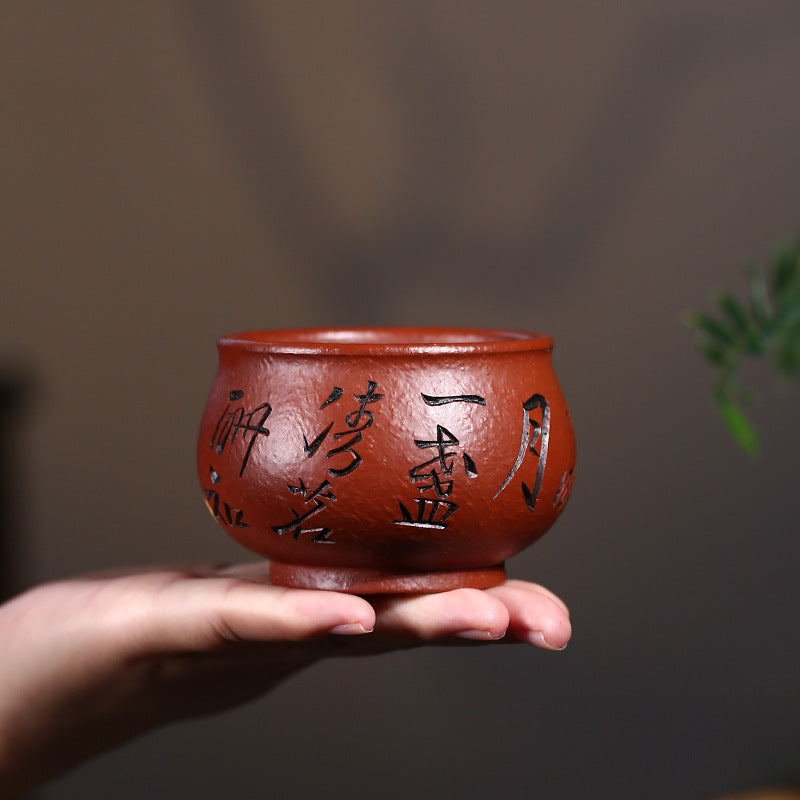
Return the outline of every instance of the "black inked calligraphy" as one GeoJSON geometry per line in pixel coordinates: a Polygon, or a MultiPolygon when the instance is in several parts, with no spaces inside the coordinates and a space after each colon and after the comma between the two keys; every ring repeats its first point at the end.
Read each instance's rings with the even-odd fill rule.
{"type": "Polygon", "coordinates": [[[320,410],[324,409],[324,408],[340,399],[343,394],[343,389],[339,387],[335,386],[334,387],[327,399],[319,406],[320,410]]]}
{"type": "Polygon", "coordinates": [[[406,526],[438,529],[442,530],[447,528],[445,521],[458,507],[455,503],[445,500],[426,498],[417,498],[415,501],[417,505],[416,515],[412,516],[401,500],[399,504],[401,515],[401,520],[394,520],[394,524],[406,526]]]}
{"type": "Polygon", "coordinates": [[[463,453],[463,459],[466,473],[469,478],[475,478],[478,476],[477,469],[473,460],[467,453],[463,453]]]}
{"type": "MultiPolygon", "coordinates": [[[[415,446],[421,450],[434,450],[432,457],[412,467],[409,471],[409,479],[420,494],[430,495],[416,498],[416,512],[414,515],[403,502],[399,501],[401,519],[393,520],[394,524],[414,527],[440,529],[447,528],[447,519],[458,509],[458,505],[449,499],[455,487],[455,467],[460,445],[458,436],[437,422],[435,439],[414,439],[415,446]]],[[[486,405],[485,399],[479,395],[471,394],[434,396],[420,393],[425,405],[438,406],[459,402],[486,405]]],[[[467,477],[471,479],[479,476],[475,462],[468,453],[462,452],[461,457],[467,477]]]]}
{"type": "MultiPolygon", "coordinates": [[[[369,379],[365,394],[353,394],[353,398],[357,401],[357,408],[344,416],[344,429],[331,433],[336,422],[331,422],[309,442],[308,437],[303,433],[304,452],[307,458],[313,457],[330,434],[337,444],[326,452],[326,459],[334,459],[340,456],[345,456],[347,460],[339,458],[337,464],[327,468],[331,477],[343,477],[353,472],[362,462],[362,457],[354,447],[363,440],[363,432],[374,423],[374,414],[366,407],[384,398],[382,394],[376,393],[377,383],[369,379]]],[[[344,389],[335,386],[327,398],[320,406],[320,410],[336,403],[343,397],[344,389]]]]}
{"type": "Polygon", "coordinates": [[[412,483],[417,484],[422,481],[431,481],[417,487],[421,493],[432,488],[440,498],[448,497],[451,492],[454,482],[451,478],[456,451],[447,449],[459,444],[459,440],[448,430],[442,426],[437,424],[437,436],[435,440],[415,440],[415,444],[419,449],[435,448],[437,452],[435,456],[429,460],[415,466],[409,472],[409,476],[412,483]]]}
{"type": "Polygon", "coordinates": [[[359,430],[363,430],[372,425],[374,418],[373,413],[365,410],[368,404],[376,403],[383,398],[383,394],[376,394],[375,390],[377,386],[376,382],[369,380],[367,387],[367,392],[363,395],[352,395],[358,401],[358,409],[346,416],[345,421],[348,428],[357,428],[362,418],[366,417],[367,421],[359,430]]]}
{"type": "MultiPolygon", "coordinates": [[[[376,392],[377,385],[376,381],[368,380],[365,393],[351,395],[356,402],[356,408],[339,417],[341,428],[335,431],[336,420],[330,422],[311,439],[303,432],[303,452],[307,458],[314,458],[326,440],[335,445],[325,452],[325,457],[332,462],[327,471],[331,479],[345,477],[358,468],[363,460],[356,447],[363,439],[364,431],[374,424],[374,413],[366,407],[381,400],[384,396],[376,392]]],[[[288,485],[289,491],[302,496],[308,509],[299,512],[292,507],[288,508],[293,517],[288,523],[272,527],[273,531],[280,535],[291,533],[297,541],[304,534],[308,534],[313,543],[334,543],[329,526],[304,527],[306,521],[326,508],[326,502],[334,502],[336,498],[330,481],[326,480],[312,491],[300,480],[298,486],[288,485]]],[[[344,389],[335,385],[327,397],[319,407],[320,411],[338,403],[344,397],[344,389]]]]}
{"type": "Polygon", "coordinates": [[[435,440],[414,440],[417,447],[421,449],[430,448],[437,448],[437,455],[433,460],[438,460],[443,471],[447,468],[446,460],[456,454],[453,452],[447,452],[447,447],[460,444],[458,439],[449,431],[441,425],[437,424],[437,436],[435,440]]]}
{"type": "Polygon", "coordinates": [[[329,536],[330,529],[323,527],[303,528],[304,522],[326,508],[326,502],[335,502],[337,498],[331,489],[331,483],[326,480],[311,491],[301,479],[298,485],[287,484],[287,487],[292,494],[300,494],[305,504],[311,507],[304,513],[300,513],[293,508],[289,509],[293,517],[288,523],[272,527],[273,531],[281,536],[291,532],[296,540],[303,534],[315,534],[311,540],[316,543],[333,543],[329,536]]]}
{"type": "MultiPolygon", "coordinates": [[[[207,508],[218,522],[229,527],[245,528],[250,526],[243,521],[244,513],[242,509],[233,507],[222,499],[217,489],[204,489],[203,492],[207,508]]],[[[222,481],[222,478],[212,465],[209,469],[210,478],[213,485],[216,486],[222,481]]]]}
{"type": "Polygon", "coordinates": [[[306,457],[311,457],[315,454],[327,436],[334,424],[332,421],[311,443],[308,442],[306,436],[303,434],[304,450],[306,457]]]}
{"type": "Polygon", "coordinates": [[[243,528],[250,527],[244,522],[243,515],[243,511],[239,508],[234,508],[222,500],[218,492],[213,489],[205,489],[204,494],[207,507],[217,521],[229,527],[243,528]]]}
{"type": "Polygon", "coordinates": [[[528,509],[533,511],[539,494],[546,464],[550,429],[550,408],[546,399],[540,394],[534,394],[523,403],[523,416],[522,433],[519,451],[512,467],[501,485],[494,495],[493,500],[507,487],[520,467],[528,451],[537,457],[538,461],[534,485],[532,491],[523,481],[522,486],[522,494],[528,509]],[[542,418],[541,423],[532,417],[531,413],[540,409],[542,418]],[[538,443],[540,449],[535,449],[538,443]]]}
{"type": "Polygon", "coordinates": [[[439,396],[428,395],[423,393],[421,395],[426,404],[432,406],[436,406],[459,402],[471,403],[486,406],[486,400],[482,396],[470,394],[439,396]]]}
{"type": "MultiPolygon", "coordinates": [[[[327,458],[333,458],[341,454],[349,453],[351,457],[348,464],[342,468],[337,468],[331,467],[327,470],[332,477],[342,477],[347,475],[354,471],[362,462],[362,458],[358,452],[354,449],[354,445],[362,441],[362,432],[359,430],[352,435],[349,440],[339,446],[328,451],[327,458]]],[[[346,436],[350,433],[346,431],[334,435],[334,439],[346,436]]]]}
{"type": "Polygon", "coordinates": [[[243,399],[245,393],[240,390],[229,391],[229,402],[218,421],[211,439],[210,446],[215,449],[216,455],[221,455],[229,444],[233,445],[240,433],[241,439],[246,446],[240,465],[239,476],[242,476],[248,463],[255,444],[259,436],[268,437],[270,432],[265,426],[266,421],[273,410],[269,403],[263,403],[248,411],[244,404],[233,406],[235,402],[243,399]]]}
{"type": "Polygon", "coordinates": [[[553,507],[561,510],[566,505],[571,493],[574,480],[574,467],[564,473],[559,486],[553,499],[553,507]]]}

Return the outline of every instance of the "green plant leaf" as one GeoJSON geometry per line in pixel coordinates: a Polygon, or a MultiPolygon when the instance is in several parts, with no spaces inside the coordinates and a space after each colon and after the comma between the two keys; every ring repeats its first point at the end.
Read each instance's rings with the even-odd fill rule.
{"type": "Polygon", "coordinates": [[[748,453],[756,453],[759,447],[758,434],[743,409],[751,396],[741,384],[740,367],[745,357],[769,356],[773,373],[781,379],[800,382],[800,235],[790,244],[774,250],[764,271],[751,264],[746,269],[749,296],[743,301],[728,292],[720,292],[715,300],[721,314],[717,317],[701,313],[684,314],[684,321],[694,330],[699,350],[715,371],[712,393],[714,403],[724,423],[739,446],[748,453]]]}
{"type": "Polygon", "coordinates": [[[792,378],[800,378],[800,331],[793,336],[787,334],[780,340],[775,350],[775,363],[778,370],[787,377],[792,378]]]}
{"type": "Polygon", "coordinates": [[[772,329],[771,320],[771,311],[766,282],[763,273],[754,266],[751,265],[746,271],[749,285],[751,308],[753,317],[761,329],[766,334],[770,334],[772,329]]]}
{"type": "Polygon", "coordinates": [[[800,264],[798,260],[798,253],[787,248],[783,248],[777,252],[773,259],[772,276],[772,283],[773,289],[777,297],[781,296],[797,282],[800,277],[800,264]]]}
{"type": "Polygon", "coordinates": [[[718,305],[740,332],[746,332],[750,327],[750,321],[743,304],[730,293],[724,292],[717,297],[718,305]]]}
{"type": "Polygon", "coordinates": [[[739,446],[750,455],[756,454],[759,449],[759,440],[755,429],[739,405],[728,396],[720,393],[715,393],[714,398],[716,406],[727,428],[739,446]]]}
{"type": "Polygon", "coordinates": [[[736,340],[735,335],[724,325],[714,318],[708,315],[696,313],[688,315],[687,319],[687,323],[699,333],[712,342],[724,345],[733,345],[736,340]]]}
{"type": "MultiPolygon", "coordinates": [[[[791,336],[791,331],[797,324],[800,319],[800,293],[796,300],[788,302],[781,307],[775,317],[775,321],[776,329],[789,332],[791,336]]],[[[800,281],[797,286],[800,287],[800,281]]]]}
{"type": "Polygon", "coordinates": [[[764,342],[759,330],[749,317],[744,305],[738,299],[728,292],[721,292],[717,298],[717,302],[723,313],[731,323],[732,327],[744,342],[747,350],[753,354],[758,354],[764,351],[764,342]]]}
{"type": "Polygon", "coordinates": [[[788,310],[800,306],[800,272],[789,277],[781,286],[780,289],[775,289],[774,294],[779,316],[788,310]]]}
{"type": "Polygon", "coordinates": [[[699,348],[707,361],[716,366],[723,367],[727,367],[731,365],[730,351],[716,343],[708,341],[704,341],[699,344],[699,348]]]}

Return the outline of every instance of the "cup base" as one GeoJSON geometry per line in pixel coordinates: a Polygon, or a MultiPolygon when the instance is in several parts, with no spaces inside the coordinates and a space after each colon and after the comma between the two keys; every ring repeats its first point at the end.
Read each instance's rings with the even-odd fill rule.
{"type": "Polygon", "coordinates": [[[294,565],[273,561],[270,565],[270,582],[275,585],[297,588],[322,589],[355,594],[401,594],[441,592],[459,588],[471,588],[484,589],[502,584],[506,579],[506,572],[503,564],[486,568],[437,571],[399,573],[389,569],[358,568],[294,565]]]}

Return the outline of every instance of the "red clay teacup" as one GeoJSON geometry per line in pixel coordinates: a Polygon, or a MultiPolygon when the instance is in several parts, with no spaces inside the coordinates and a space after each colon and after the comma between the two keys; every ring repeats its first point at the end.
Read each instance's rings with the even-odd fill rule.
{"type": "Polygon", "coordinates": [[[487,588],[505,580],[504,561],[538,539],[556,520],[571,495],[576,452],[569,412],[551,363],[552,339],[545,335],[515,331],[423,328],[355,328],[247,332],[223,337],[218,343],[219,366],[202,419],[197,454],[199,477],[208,508],[225,531],[242,545],[269,559],[273,584],[363,593],[429,592],[461,587],[487,588]]]}

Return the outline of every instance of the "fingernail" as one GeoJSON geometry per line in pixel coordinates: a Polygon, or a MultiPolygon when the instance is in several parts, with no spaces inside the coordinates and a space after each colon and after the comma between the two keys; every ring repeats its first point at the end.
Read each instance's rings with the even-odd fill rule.
{"type": "Polygon", "coordinates": [[[530,631],[526,634],[525,639],[528,643],[536,646],[555,651],[563,651],[567,646],[566,642],[562,647],[557,647],[548,642],[545,638],[543,632],[534,630],[535,631],[530,631]]]}
{"type": "Polygon", "coordinates": [[[370,633],[374,629],[367,629],[360,623],[350,623],[348,624],[343,624],[335,626],[329,630],[329,634],[344,635],[352,635],[370,633]]]}
{"type": "Polygon", "coordinates": [[[470,639],[474,640],[485,641],[495,640],[503,637],[504,633],[497,637],[487,630],[471,629],[470,630],[458,631],[455,635],[460,638],[470,639]]]}

